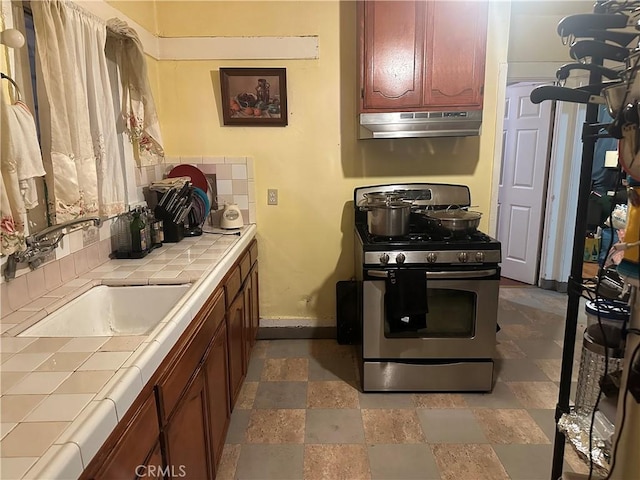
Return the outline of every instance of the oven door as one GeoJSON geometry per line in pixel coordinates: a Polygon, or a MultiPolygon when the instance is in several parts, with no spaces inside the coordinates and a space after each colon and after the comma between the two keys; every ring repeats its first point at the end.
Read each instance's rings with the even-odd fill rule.
{"type": "Polygon", "coordinates": [[[366,269],[363,285],[363,359],[403,359],[407,360],[428,359],[485,359],[493,357],[495,349],[499,283],[499,267],[485,269],[426,271],[428,312],[426,316],[426,327],[397,331],[385,316],[385,291],[387,270],[366,269]]]}

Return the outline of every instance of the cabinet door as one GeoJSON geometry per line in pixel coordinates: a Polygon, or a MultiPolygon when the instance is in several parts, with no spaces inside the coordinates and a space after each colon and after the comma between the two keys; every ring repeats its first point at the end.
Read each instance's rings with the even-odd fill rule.
{"type": "Polygon", "coordinates": [[[251,325],[252,306],[251,302],[253,295],[250,274],[245,282],[243,291],[244,301],[244,357],[245,365],[248,365],[253,345],[252,336],[252,323],[251,325]]]}
{"type": "Polygon", "coordinates": [[[244,355],[244,296],[240,293],[231,304],[227,311],[227,328],[229,367],[229,374],[230,384],[229,386],[231,405],[232,410],[239,393],[246,370],[244,355]]]}
{"type": "Polygon", "coordinates": [[[143,465],[136,467],[136,479],[164,479],[166,474],[171,473],[163,465],[160,440],[158,440],[153,450],[143,465]]]}
{"type": "Polygon", "coordinates": [[[486,1],[435,1],[427,3],[427,32],[424,96],[424,104],[430,106],[477,108],[482,108],[488,6],[486,1]]]}
{"type": "Polygon", "coordinates": [[[250,280],[251,282],[251,338],[252,347],[255,343],[258,331],[259,325],[259,306],[258,263],[256,262],[252,271],[250,280]]]}
{"type": "Polygon", "coordinates": [[[364,1],[363,22],[361,26],[362,72],[362,110],[391,109],[397,110],[404,108],[413,109],[422,106],[422,92],[423,84],[425,36],[425,9],[427,1],[364,1]]]}
{"type": "Polygon", "coordinates": [[[164,431],[168,465],[177,477],[182,471],[184,478],[205,479],[214,478],[212,461],[210,455],[209,434],[206,391],[203,370],[200,369],[176,407],[164,431]]]}
{"type": "Polygon", "coordinates": [[[130,480],[149,475],[159,474],[157,478],[162,478],[162,473],[151,467],[162,467],[162,459],[153,455],[159,444],[159,429],[155,398],[153,394],[149,394],[145,401],[141,402],[137,408],[127,413],[125,418],[97,454],[80,477],[81,479],[130,480]],[[145,470],[144,466],[150,466],[149,471],[145,470]]]}
{"type": "Polygon", "coordinates": [[[212,454],[214,465],[218,465],[222,452],[230,417],[229,391],[228,380],[228,364],[227,333],[226,324],[222,323],[214,337],[210,351],[205,362],[206,381],[209,413],[212,454]]]}

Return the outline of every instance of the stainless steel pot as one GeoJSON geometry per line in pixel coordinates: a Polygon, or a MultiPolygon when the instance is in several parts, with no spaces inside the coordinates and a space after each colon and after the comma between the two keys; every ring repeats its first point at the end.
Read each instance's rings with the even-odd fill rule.
{"type": "Polygon", "coordinates": [[[372,203],[360,208],[367,211],[367,223],[370,234],[378,236],[395,237],[406,235],[409,231],[409,224],[411,208],[411,203],[399,201],[387,201],[389,202],[372,203]]]}
{"type": "Polygon", "coordinates": [[[424,217],[431,226],[437,229],[441,229],[454,234],[472,233],[476,231],[481,219],[481,213],[457,208],[453,209],[449,209],[443,210],[426,210],[418,212],[424,217]]]}

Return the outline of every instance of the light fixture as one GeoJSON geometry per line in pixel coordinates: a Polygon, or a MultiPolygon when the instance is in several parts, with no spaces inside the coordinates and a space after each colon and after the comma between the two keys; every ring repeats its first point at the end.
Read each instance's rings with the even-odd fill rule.
{"type": "Polygon", "coordinates": [[[11,28],[0,32],[0,44],[4,44],[11,48],[20,48],[24,45],[25,41],[24,35],[20,31],[16,29],[11,28]]]}

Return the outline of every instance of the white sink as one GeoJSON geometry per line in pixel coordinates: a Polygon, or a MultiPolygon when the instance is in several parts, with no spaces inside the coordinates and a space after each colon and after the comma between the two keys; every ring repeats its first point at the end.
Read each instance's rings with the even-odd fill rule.
{"type": "Polygon", "coordinates": [[[96,286],[81,295],[18,335],[20,337],[83,337],[106,336],[142,335],[151,331],[165,316],[185,293],[190,288],[190,284],[177,285],[129,286],[96,286]]]}

